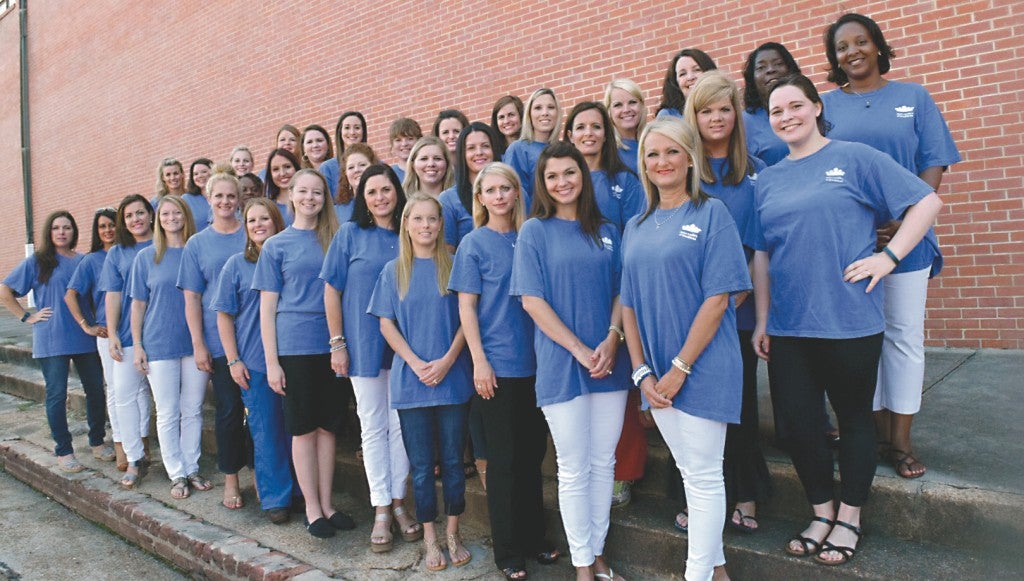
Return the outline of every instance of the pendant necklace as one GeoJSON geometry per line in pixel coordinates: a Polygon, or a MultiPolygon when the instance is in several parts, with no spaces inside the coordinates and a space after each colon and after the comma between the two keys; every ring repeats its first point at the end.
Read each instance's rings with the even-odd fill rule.
{"type": "MultiPolygon", "coordinates": [[[[681,204],[676,207],[666,219],[662,221],[659,221],[657,216],[655,213],[654,219],[656,226],[656,230],[660,229],[662,225],[668,223],[683,206],[685,204],[681,204]]],[[[666,210],[660,210],[664,212],[666,210]]]]}

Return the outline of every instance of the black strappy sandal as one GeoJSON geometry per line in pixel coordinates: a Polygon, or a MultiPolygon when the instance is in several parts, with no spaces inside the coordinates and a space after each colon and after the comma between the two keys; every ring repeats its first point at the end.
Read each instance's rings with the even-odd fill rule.
{"type": "MultiPolygon", "coordinates": [[[[798,557],[805,557],[817,554],[822,548],[822,542],[811,538],[802,536],[798,534],[793,536],[787,543],[785,549],[788,554],[798,557]],[[801,544],[803,551],[799,552],[792,549],[790,545],[794,540],[801,544]]],[[[811,522],[820,522],[828,525],[831,527],[835,525],[835,521],[822,517],[815,517],[811,522]]]]}
{"type": "MultiPolygon", "coordinates": [[[[851,547],[843,546],[837,546],[827,540],[822,543],[820,550],[815,556],[815,560],[822,564],[830,566],[837,566],[842,565],[850,561],[856,553],[856,549],[851,547]],[[821,558],[820,553],[826,551],[834,551],[840,554],[842,558],[837,560],[828,560],[821,558]]],[[[858,545],[863,533],[862,529],[846,522],[838,520],[835,523],[836,526],[841,526],[853,532],[856,536],[858,540],[858,545]]]]}

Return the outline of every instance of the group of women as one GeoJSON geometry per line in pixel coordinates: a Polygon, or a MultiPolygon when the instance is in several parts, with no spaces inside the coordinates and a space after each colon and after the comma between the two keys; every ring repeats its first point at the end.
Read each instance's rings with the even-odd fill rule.
{"type": "Polygon", "coordinates": [[[689,534],[686,579],[727,579],[721,529],[757,530],[756,510],[771,486],[757,437],[757,357],[767,361],[779,440],[790,454],[815,518],[784,549],[835,566],[853,558],[862,529],[860,517],[881,452],[905,479],[925,473],[910,444],[910,424],[921,402],[924,303],[928,278],[938,273],[942,261],[931,226],[942,204],[936,194],[944,168],[960,159],[937,107],[921,86],[886,80],[894,52],[872,19],[847,13],[825,30],[825,49],[835,90],[821,97],[783,44],[762,44],[746,59],[744,94],[702,50],[686,48],[671,59],[658,116],[650,122],[640,87],[625,79],[609,83],[602,102],[578,102],[565,119],[554,90],[542,87],[524,103],[510,95],[495,103],[490,124],[469,122],[459,110],[443,110],[426,138],[412,119],[400,118],[388,130],[396,166],[385,166],[367,144],[366,120],[356,111],[339,117],[333,144],[324,128],[283,126],[264,167],[265,188],[245,146],[231,152],[231,169],[197,159],[187,177],[174,159],[160,163],[157,203],[131,195],[116,209],[96,212],[91,255],[76,255],[77,227],[66,211],[50,215],[41,247],[3,282],[0,301],[34,328],[34,354],[43,360],[48,414],[61,468],[78,471],[62,409],[69,360],[74,360],[86,387],[93,454],[107,460],[124,451],[124,487],[136,486],[145,471],[150,380],[162,457],[176,499],[212,486],[198,471],[200,410],[207,381],[212,379],[217,405],[218,468],[225,474],[225,507],[242,507],[237,475],[245,463],[245,423],[253,441],[256,489],[273,522],[285,522],[289,508],[304,499],[307,530],[321,539],[355,524],[331,504],[335,441],[346,402],[337,377],[352,379],[374,520],[369,547],[388,552],[397,531],[407,542],[423,539],[428,570],[464,565],[472,559],[458,533],[465,506],[464,452],[468,432],[475,457],[486,460],[486,487],[496,567],[509,579],[526,579],[526,559],[553,564],[561,554],[546,537],[540,470],[549,429],[557,453],[559,509],[577,579],[620,579],[604,558],[612,499],[628,502],[628,483],[642,476],[646,451],[639,407],[648,408],[682,475],[687,505],[674,524],[689,534]],[[822,426],[826,394],[838,420],[841,494],[834,499],[832,454],[822,426]],[[97,346],[103,358],[116,452],[103,444],[103,391],[97,346]],[[441,479],[446,527],[440,537],[434,474],[441,479]],[[35,289],[40,311],[29,313],[14,298],[35,289]],[[414,516],[404,507],[409,476],[416,504],[414,516]]]}

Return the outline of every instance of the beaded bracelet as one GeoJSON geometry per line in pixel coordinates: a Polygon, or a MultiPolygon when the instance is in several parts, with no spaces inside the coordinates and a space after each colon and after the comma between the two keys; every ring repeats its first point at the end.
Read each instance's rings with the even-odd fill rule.
{"type": "Polygon", "coordinates": [[[692,365],[691,365],[678,357],[674,357],[672,360],[672,365],[678,369],[686,375],[690,375],[692,372],[692,365]]]}

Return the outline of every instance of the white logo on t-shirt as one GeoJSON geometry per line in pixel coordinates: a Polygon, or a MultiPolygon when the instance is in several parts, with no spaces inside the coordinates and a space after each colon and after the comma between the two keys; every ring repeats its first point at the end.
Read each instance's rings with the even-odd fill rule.
{"type": "Polygon", "coordinates": [[[613,243],[610,237],[605,236],[601,238],[601,241],[606,250],[610,250],[609,251],[613,250],[613,243]]]}
{"type": "Polygon", "coordinates": [[[688,225],[683,225],[680,229],[678,236],[691,240],[696,240],[698,235],[702,230],[694,224],[690,224],[688,225]]]}
{"type": "Polygon", "coordinates": [[[825,172],[825,181],[830,182],[839,183],[843,183],[844,181],[845,172],[841,169],[837,167],[832,169],[825,172]]]}
{"type": "Polygon", "coordinates": [[[617,185],[613,185],[610,189],[613,196],[613,197],[618,198],[616,199],[621,198],[623,190],[623,188],[616,184],[617,185]]]}
{"type": "Polygon", "coordinates": [[[758,174],[757,173],[753,173],[747,178],[751,181],[756,182],[758,178],[758,174]]]}
{"type": "Polygon", "coordinates": [[[914,118],[914,107],[905,105],[903,106],[899,106],[895,108],[896,116],[898,118],[914,118]]]}

